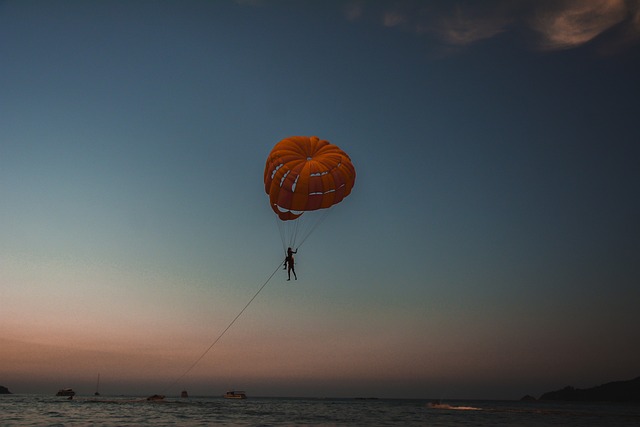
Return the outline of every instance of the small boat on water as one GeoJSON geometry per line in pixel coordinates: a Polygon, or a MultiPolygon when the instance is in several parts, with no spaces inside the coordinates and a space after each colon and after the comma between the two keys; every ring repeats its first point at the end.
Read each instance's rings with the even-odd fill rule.
{"type": "Polygon", "coordinates": [[[246,399],[247,397],[244,391],[227,391],[223,397],[226,399],[246,399]]]}
{"type": "Polygon", "coordinates": [[[146,398],[147,401],[161,401],[165,399],[165,396],[163,395],[155,394],[146,398]]]}
{"type": "Polygon", "coordinates": [[[75,396],[76,393],[74,392],[72,388],[63,388],[65,389],[60,389],[56,394],[56,396],[66,396],[71,397],[75,396]]]}
{"type": "Polygon", "coordinates": [[[450,405],[444,404],[439,400],[435,400],[430,402],[427,404],[427,407],[437,409],[449,409],[450,407],[450,405]]]}
{"type": "Polygon", "coordinates": [[[184,389],[181,393],[181,398],[188,398],[189,396],[188,397],[188,392],[185,390],[184,389]]]}

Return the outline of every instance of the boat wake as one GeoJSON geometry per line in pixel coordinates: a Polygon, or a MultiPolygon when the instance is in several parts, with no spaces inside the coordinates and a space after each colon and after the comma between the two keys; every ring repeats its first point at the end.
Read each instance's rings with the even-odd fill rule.
{"type": "Polygon", "coordinates": [[[451,405],[443,403],[435,402],[431,402],[427,404],[428,409],[429,408],[436,409],[448,410],[469,411],[479,411],[483,409],[475,407],[469,406],[463,406],[451,405]]]}

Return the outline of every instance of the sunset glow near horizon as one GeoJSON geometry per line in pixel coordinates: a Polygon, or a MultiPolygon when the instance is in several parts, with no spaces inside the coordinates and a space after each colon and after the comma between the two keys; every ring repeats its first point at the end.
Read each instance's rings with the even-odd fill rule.
{"type": "Polygon", "coordinates": [[[371,397],[514,399],[572,385],[580,388],[639,376],[640,279],[640,144],[637,121],[640,114],[640,1],[462,1],[228,1],[98,2],[0,1],[0,383],[15,393],[52,393],[65,386],[92,395],[99,374],[102,394],[167,394],[216,395],[235,387],[255,396],[371,397]],[[262,182],[265,160],[274,143],[293,135],[316,135],[347,151],[358,173],[353,192],[332,211],[296,254],[298,281],[286,282],[286,272],[280,270],[216,345],[183,376],[261,287],[284,258],[278,227],[262,182]]]}

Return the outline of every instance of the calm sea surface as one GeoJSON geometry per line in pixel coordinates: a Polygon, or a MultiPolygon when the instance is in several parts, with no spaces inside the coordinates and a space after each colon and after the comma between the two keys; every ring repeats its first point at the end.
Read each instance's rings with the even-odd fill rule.
{"type": "Polygon", "coordinates": [[[244,400],[227,400],[220,398],[167,399],[157,402],[149,402],[143,399],[119,397],[77,397],[70,401],[60,397],[36,395],[0,395],[0,426],[203,426],[207,425],[250,426],[446,426],[521,426],[526,427],[549,426],[629,426],[640,427],[640,405],[608,404],[533,403],[494,401],[449,401],[437,408],[430,407],[427,400],[380,399],[376,400],[328,399],[251,398],[244,400]]]}

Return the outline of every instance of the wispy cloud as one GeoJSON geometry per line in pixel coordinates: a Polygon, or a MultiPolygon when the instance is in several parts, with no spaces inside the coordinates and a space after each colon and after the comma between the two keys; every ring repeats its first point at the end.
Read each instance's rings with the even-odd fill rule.
{"type": "Polygon", "coordinates": [[[622,21],[629,15],[625,0],[573,0],[560,2],[557,10],[539,10],[531,21],[531,26],[543,36],[539,47],[552,50],[573,48],[588,42],[622,21]]]}
{"type": "Polygon", "coordinates": [[[465,0],[450,1],[436,0],[419,0],[371,1],[351,0],[346,3],[345,14],[348,20],[368,19],[387,27],[422,35],[431,35],[446,46],[463,47],[499,36],[521,31],[537,34],[534,45],[537,50],[558,50],[575,48],[596,40],[601,41],[607,48],[627,46],[640,40],[640,0],[486,0],[481,2],[465,0]]]}
{"type": "Polygon", "coordinates": [[[511,20],[508,16],[498,10],[474,10],[470,8],[465,8],[457,6],[453,12],[442,16],[438,18],[435,24],[431,26],[431,30],[447,43],[459,46],[468,45],[482,40],[491,38],[505,31],[507,26],[511,20]]]}
{"type": "Polygon", "coordinates": [[[440,1],[403,0],[380,2],[365,2],[354,0],[347,3],[345,10],[345,15],[349,20],[364,19],[372,19],[385,27],[422,34],[429,33],[438,37],[446,43],[454,45],[465,45],[494,36],[503,31],[510,18],[496,8],[477,7],[469,4],[463,5],[440,1]]]}
{"type": "Polygon", "coordinates": [[[347,2],[344,7],[344,11],[346,18],[350,21],[356,20],[362,17],[364,10],[365,5],[363,0],[355,0],[347,2]]]}
{"type": "Polygon", "coordinates": [[[627,22],[620,24],[617,31],[612,31],[614,34],[598,46],[598,52],[602,54],[616,54],[640,42],[640,0],[635,0],[631,1],[627,1],[627,6],[629,10],[630,16],[627,22]]]}
{"type": "Polygon", "coordinates": [[[406,16],[402,14],[397,12],[386,12],[383,17],[383,22],[384,26],[389,27],[393,27],[404,24],[406,20],[406,16]]]}

